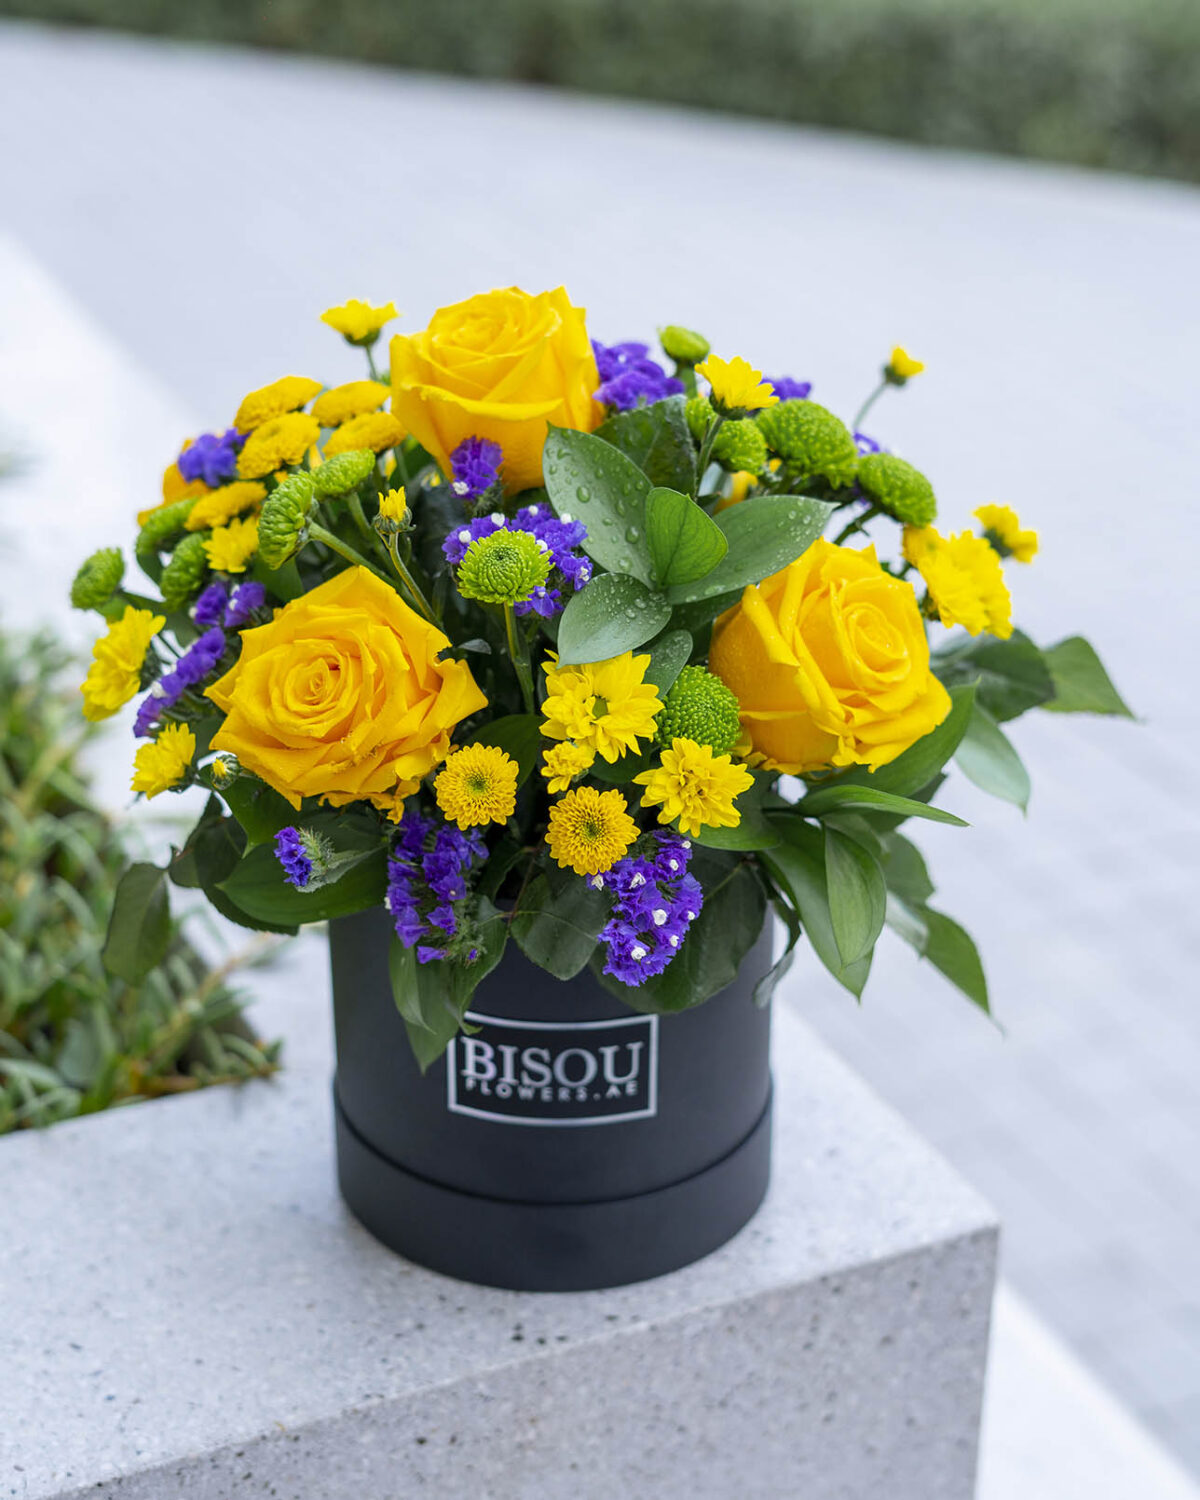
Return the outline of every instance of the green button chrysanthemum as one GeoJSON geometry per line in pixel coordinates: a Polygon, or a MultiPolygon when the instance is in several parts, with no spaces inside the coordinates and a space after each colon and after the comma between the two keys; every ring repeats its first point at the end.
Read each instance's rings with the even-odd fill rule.
{"type": "Polygon", "coordinates": [[[74,608],[102,610],[120,585],[124,575],[124,559],[119,548],[101,548],[92,554],[80,567],[71,586],[70,601],[74,608]]]}
{"type": "Polygon", "coordinates": [[[169,612],[183,607],[198,590],[208,568],[204,533],[196,532],[187,535],[179,542],[163,570],[159,583],[163,602],[169,612]]]}
{"type": "Polygon", "coordinates": [[[890,454],[878,453],[863,457],[859,463],[858,481],[864,493],[885,511],[904,523],[919,528],[927,527],[936,518],[937,506],[934,491],[928,479],[909,462],[890,454]]]}
{"type": "Polygon", "coordinates": [[[719,430],[712,449],[712,458],[721,466],[731,472],[747,471],[756,475],[761,473],[767,464],[768,452],[766,442],[756,422],[749,418],[725,421],[719,430]]]}
{"type": "Polygon", "coordinates": [[[718,755],[728,754],[741,738],[738,699],[725,683],[701,666],[684,666],[667,696],[657,721],[657,739],[662,746],[670,746],[676,738],[684,738],[709,747],[718,755]]]}
{"type": "Polygon", "coordinates": [[[312,478],[305,474],[297,473],[284,480],[266,499],[259,517],[258,534],[258,552],[266,566],[273,569],[280,567],[299,549],[303,532],[314,501],[314,486],[312,478]]]}
{"type": "Polygon", "coordinates": [[[324,461],[311,475],[313,487],[319,496],[332,498],[344,495],[355,489],[374,469],[377,455],[371,450],[363,449],[340,453],[324,461]]]}
{"type": "Polygon", "coordinates": [[[183,531],[189,514],[197,503],[198,497],[193,496],[156,509],[149,515],[140,530],[135,543],[135,552],[140,560],[158,554],[171,537],[183,531]]]}
{"type": "Polygon", "coordinates": [[[687,423],[693,437],[697,442],[701,442],[715,416],[714,408],[706,396],[696,396],[686,401],[685,412],[687,423]]]}
{"type": "Polygon", "coordinates": [[[502,529],[471,543],[459,565],[458,582],[460,593],[465,597],[486,603],[512,605],[530,598],[536,588],[544,584],[551,568],[551,555],[529,532],[502,529]]]}
{"type": "Polygon", "coordinates": [[[852,434],[842,421],[826,408],[809,400],[793,399],[781,403],[758,414],[756,421],[770,449],[804,474],[820,476],[836,487],[848,486],[854,479],[858,462],[858,452],[852,434]]]}

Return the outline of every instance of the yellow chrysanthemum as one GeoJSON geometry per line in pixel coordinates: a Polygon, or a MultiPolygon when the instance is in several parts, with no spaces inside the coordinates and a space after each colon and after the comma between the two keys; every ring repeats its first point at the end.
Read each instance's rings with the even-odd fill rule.
{"type": "Polygon", "coordinates": [[[228,525],[216,528],[203,544],[210,567],[215,571],[233,574],[245,571],[248,562],[258,549],[258,517],[248,517],[231,521],[228,525]]]}
{"type": "Polygon", "coordinates": [[[133,791],[142,793],[151,798],[175,786],[191,764],[196,748],[196,738],[191,728],[185,724],[167,724],[154,740],[141,746],[135,754],[134,773],[131,785],[133,791]]]}
{"type": "Polygon", "coordinates": [[[647,654],[635,657],[628,650],[623,655],[596,663],[558,668],[554,654],[545,666],[547,697],[543,707],[542,733],[554,740],[570,740],[589,748],[611,763],[625,752],[638,750],[638,740],[653,737],[655,717],[663,705],[656,686],[643,680],[651,657],[647,654]]]}
{"type": "Polygon", "coordinates": [[[688,836],[697,836],[703,827],[737,827],[742,815],[734,804],[736,797],[753,785],[753,776],[743,766],[734,764],[729,754],[715,755],[710,747],[686,738],[675,738],[670,748],[662,750],[659,766],[635,777],[634,782],[646,788],[642,798],[643,807],[659,806],[658,821],[663,824],[677,822],[681,832],[688,836]]]}
{"type": "Polygon", "coordinates": [[[315,401],[310,412],[325,428],[336,427],[356,417],[377,411],[389,396],[389,387],[375,380],[361,380],[343,384],[326,391],[315,401]]]}
{"type": "Polygon", "coordinates": [[[342,305],[329,308],[321,316],[321,321],[342,335],[349,343],[357,345],[369,345],[375,343],[381,329],[388,323],[399,316],[392,302],[377,307],[357,299],[351,299],[342,305]]]}
{"type": "Polygon", "coordinates": [[[354,418],[340,426],[332,433],[325,444],[324,452],[326,459],[339,453],[367,449],[378,453],[401,442],[405,435],[404,429],[399,421],[388,412],[373,412],[354,418]]]}
{"type": "Polygon", "coordinates": [[[762,372],[753,368],[744,358],[736,357],[728,361],[711,354],[706,360],[696,366],[696,372],[710,383],[713,402],[728,411],[739,410],[747,411],[762,409],[776,404],[779,399],[771,385],[765,381],[762,372]]]}
{"type": "Polygon", "coordinates": [[[107,634],[93,646],[93,662],[81,687],[84,700],[83,712],[86,719],[95,722],[111,716],[138,691],[146,652],[153,637],[165,625],[165,617],[148,610],[127,606],[121,618],[110,625],[107,634]]]}
{"type": "Polygon", "coordinates": [[[436,800],[447,820],[456,822],[461,829],[507,820],[514,813],[519,767],[500,747],[476,744],[467,746],[452,753],[434,782],[436,800]]]}
{"type": "Polygon", "coordinates": [[[258,479],[288,466],[300,463],[306,451],[317,442],[321,425],[310,415],[296,412],[279,416],[266,421],[249,436],[239,455],[238,472],[241,479],[258,479]]]}
{"type": "Polygon", "coordinates": [[[982,538],[966,531],[946,537],[932,527],[920,528],[905,527],[903,535],[903,556],[918,569],[928,588],[929,593],[943,626],[961,625],[971,636],[986,631],[1004,640],[1012,634],[1011,602],[998,553],[982,538]]]}
{"type": "Polygon", "coordinates": [[[577,745],[570,741],[564,741],[546,750],[541,773],[547,780],[548,791],[556,793],[568,790],[575,778],[591,767],[595,758],[595,750],[589,747],[577,745]]]}
{"type": "Polygon", "coordinates": [[[233,426],[243,433],[254,431],[272,419],[294,412],[305,404],[322,390],[322,383],[305,377],[287,376],[247,394],[242,400],[234,417],[233,426]]]}
{"type": "Polygon", "coordinates": [[[890,373],[902,380],[906,380],[915,377],[925,370],[925,364],[909,355],[903,347],[895,346],[892,351],[887,368],[890,373]]]}
{"type": "Polygon", "coordinates": [[[1001,555],[1011,555],[1017,562],[1030,563],[1038,551],[1039,539],[1037,531],[1022,528],[1017,514],[1011,507],[998,505],[985,505],[976,509],[973,514],[984,528],[985,538],[1001,555]]]}
{"type": "Polygon", "coordinates": [[[266,486],[256,481],[234,481],[213,490],[199,500],[189,513],[184,523],[187,530],[196,531],[224,525],[234,518],[253,508],[257,508],[266,496],[266,486]]]}
{"type": "Polygon", "coordinates": [[[403,522],[408,512],[406,493],[404,486],[386,491],[382,496],[379,503],[379,513],[384,519],[398,524],[403,522]]]}
{"type": "Polygon", "coordinates": [[[550,807],[547,842],[551,855],[561,868],[569,867],[582,876],[606,872],[624,854],[638,835],[638,827],[628,813],[625,798],[617,789],[602,792],[586,786],[567,793],[550,807]]]}

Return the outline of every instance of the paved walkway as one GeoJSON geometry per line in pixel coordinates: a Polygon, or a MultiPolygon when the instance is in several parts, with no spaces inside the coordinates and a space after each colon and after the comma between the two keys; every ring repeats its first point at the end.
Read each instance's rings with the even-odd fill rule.
{"type": "MultiPolygon", "coordinates": [[[[1036,787],[1028,822],[956,779],[947,802],[977,826],[920,832],[945,903],[983,942],[1004,1038],[898,946],[886,946],[860,1012],[811,964],[800,965],[788,998],[995,1200],[1007,1224],[1006,1273],[1021,1293],[1196,1469],[1200,1469],[1200,1011],[1195,1002],[1197,809],[1192,770],[1200,722],[1195,666],[1198,431],[1195,418],[1200,202],[1194,190],[861,143],[808,131],[282,59],[241,56],[0,26],[0,218],[119,340],[210,423],[227,420],[242,389],[288,370],[344,379],[356,370],[315,316],[344,296],[394,297],[418,329],[433,306],[491,284],[568,285],[602,338],[638,336],[671,319],[701,325],[722,348],[817,382],[816,397],[849,411],[889,344],[899,339],[929,361],[930,373],[879,413],[878,435],[932,471],[953,524],[984,500],[1011,500],[1044,532],[1044,556],[1016,579],[1020,620],[1041,640],[1082,629],[1096,641],[1145,724],[1040,719],[1015,728],[1036,787]]],[[[129,423],[131,510],[169,454],[143,452],[129,423]]],[[[76,501],[66,486],[47,512],[67,532],[76,501]]],[[[124,419],[114,393],[98,388],[94,400],[112,424],[124,419]]],[[[45,376],[73,350],[48,344],[45,376]]]]}

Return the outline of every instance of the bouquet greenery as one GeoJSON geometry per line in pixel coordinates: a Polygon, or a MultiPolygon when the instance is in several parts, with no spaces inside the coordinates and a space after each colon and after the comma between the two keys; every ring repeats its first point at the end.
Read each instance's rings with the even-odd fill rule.
{"type": "Polygon", "coordinates": [[[962,823],[934,802],[952,758],[973,782],[1024,806],[1029,780],[1000,724],[1032,708],[1128,713],[1092,649],[1077,636],[1043,650],[1013,627],[1002,561],[1032,559],[1038,539],[1003,505],[976,509],[979,529],[940,534],[931,481],[861,430],[873,401],[923,369],[899,348],[851,426],[810,398],[810,385],[711,354],[705,338],[680,326],[660,331],[669,370],[642,343],[598,344],[562,289],[535,296],[510,288],[439,310],[423,333],[392,338],[387,373],[373,352],[395,309],[350,302],[322,319],[366,355],[366,378],[330,388],[290,375],[244,397],[229,428],[188,441],[165,473],[162,503],[141,513],[134,553],[157,598],[125,588],[122,553],[104,549],[82,565],[71,596],[109,621],[82,690],[88,718],[109,716],[138,694],[134,791],[149,796],[198,784],[212,793],[196,827],[168,866],[121,887],[112,924],[126,973],[155,962],[160,935],[138,916],[162,903],[166,880],[200,888],[230,920],[278,932],[386,904],[395,929],[391,965],[396,1000],[423,1066],[441,1053],[509,941],[562,981],[587,967],[635,1010],[673,1012],[701,1003],[730,982],[773,907],[787,930],[787,946],[756,991],[765,1004],[803,934],[838,981],[860,995],[885,922],[985,1009],[986,982],[971,938],[936,907],[922,855],[900,830],[910,819],[962,823]],[[963,628],[930,650],[929,630],[963,628]]]}

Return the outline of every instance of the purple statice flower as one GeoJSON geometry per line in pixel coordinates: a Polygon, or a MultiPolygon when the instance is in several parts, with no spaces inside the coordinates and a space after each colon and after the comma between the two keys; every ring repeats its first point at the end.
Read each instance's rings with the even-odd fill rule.
{"type": "Polygon", "coordinates": [[[206,627],[220,624],[229,599],[229,594],[226,585],[220,582],[214,581],[207,586],[198,597],[193,608],[193,618],[196,624],[202,627],[206,627]]]}
{"type": "Polygon", "coordinates": [[[853,435],[856,446],[860,455],[866,455],[887,452],[885,448],[876,440],[863,432],[855,431],[853,435]]]}
{"type": "Polygon", "coordinates": [[[171,671],[163,675],[154,685],[138,707],[133,730],[135,737],[149,736],[163,714],[175,706],[186,691],[197,685],[212,672],[224,653],[226,641],[224,633],[219,627],[213,627],[202,635],[190,646],[171,671]]]}
{"type": "Polygon", "coordinates": [[[780,401],[796,399],[807,399],[812,389],[812,383],[807,381],[798,381],[790,377],[769,378],[768,382],[772,387],[780,401]]]}
{"type": "MultiPolygon", "coordinates": [[[[519,508],[511,518],[498,511],[468,521],[448,534],[443,544],[443,554],[452,566],[458,566],[472,542],[506,528],[524,530],[533,536],[551,557],[552,567],[576,592],[592,578],[593,562],[580,549],[587,536],[586,525],[568,515],[557,515],[547,503],[535,503],[519,508]]],[[[537,587],[529,598],[516,604],[515,612],[522,615],[532,613],[548,617],[560,611],[563,606],[562,596],[552,571],[550,583],[537,587]]]]}
{"type": "MultiPolygon", "coordinates": [[[[386,902],[398,937],[407,948],[416,947],[419,963],[449,956],[448,942],[463,931],[463,911],[459,905],[469,894],[468,878],[474,865],[486,857],[487,847],[481,833],[474,829],[464,832],[450,824],[440,824],[416,810],[407,810],[401,819],[389,860],[386,902]]],[[[475,950],[473,946],[466,956],[468,963],[475,950]]]]}
{"type": "Polygon", "coordinates": [[[599,935],[607,950],[604,972],[633,987],[663,972],[680,948],[690,926],[702,909],[703,893],[698,881],[687,870],[691,852],[690,841],[671,831],[653,833],[654,846],[650,857],[630,856],[618,861],[606,874],[593,877],[592,884],[613,894],[611,917],[599,935]]]}
{"type": "Polygon", "coordinates": [[[246,438],[234,428],[229,428],[223,434],[203,433],[178,455],[177,463],[181,476],[188,482],[201,480],[212,489],[237,478],[237,455],[246,438]]]}
{"type": "Polygon", "coordinates": [[[264,606],[266,595],[265,587],[260,583],[253,581],[247,581],[238,585],[234,591],[224,615],[224,623],[227,628],[239,629],[249,622],[255,612],[264,606]]]}
{"type": "Polygon", "coordinates": [[[313,872],[313,863],[305,849],[300,832],[294,827],[285,827],[276,834],[274,846],[276,856],[283,869],[285,881],[298,889],[305,889],[313,872]]]}
{"type": "Polygon", "coordinates": [[[452,487],[457,495],[470,502],[477,500],[497,483],[503,456],[501,447],[493,441],[473,436],[460,443],[450,455],[452,474],[452,487]]]}
{"type": "Polygon", "coordinates": [[[601,384],[593,394],[598,403],[622,411],[631,410],[642,404],[648,405],[685,391],[682,382],[668,375],[656,361],[649,357],[649,345],[637,342],[623,342],[608,347],[593,338],[592,344],[601,384]]]}

